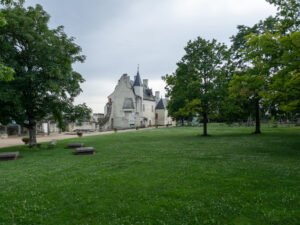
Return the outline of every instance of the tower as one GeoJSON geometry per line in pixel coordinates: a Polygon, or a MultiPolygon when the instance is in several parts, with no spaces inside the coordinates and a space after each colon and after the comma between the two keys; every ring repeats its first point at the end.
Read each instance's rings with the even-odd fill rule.
{"type": "Polygon", "coordinates": [[[139,72],[139,67],[138,65],[137,71],[137,75],[135,76],[134,83],[133,85],[135,94],[141,98],[143,98],[143,86],[139,72]]]}

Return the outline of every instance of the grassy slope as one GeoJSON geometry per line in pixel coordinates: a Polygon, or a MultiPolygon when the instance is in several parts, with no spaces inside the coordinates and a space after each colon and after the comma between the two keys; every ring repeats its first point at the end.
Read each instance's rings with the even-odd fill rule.
{"type": "Polygon", "coordinates": [[[0,162],[0,224],[24,224],[28,225],[49,224],[53,225],[74,224],[78,225],[89,224],[171,224],[279,224],[300,224],[300,128],[286,128],[264,129],[263,135],[250,135],[251,129],[216,126],[210,129],[211,137],[200,137],[200,128],[181,128],[157,129],[135,132],[81,138],[82,142],[97,149],[97,154],[93,156],[74,156],[64,146],[71,140],[61,141],[54,150],[30,150],[20,147],[0,149],[1,152],[20,150],[23,158],[17,161],[0,162]]]}

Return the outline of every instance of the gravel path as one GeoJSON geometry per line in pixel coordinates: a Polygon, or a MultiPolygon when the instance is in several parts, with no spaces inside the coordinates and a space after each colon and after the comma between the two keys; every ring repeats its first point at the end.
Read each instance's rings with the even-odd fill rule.
{"type": "MultiPolygon", "coordinates": [[[[54,133],[47,136],[37,136],[37,142],[40,143],[44,142],[48,142],[54,139],[57,140],[68,139],[77,137],[77,135],[67,134],[69,133],[65,133],[57,134],[59,133],[54,133]]],[[[0,139],[0,148],[8,147],[13,146],[20,145],[24,145],[24,144],[21,139],[23,138],[21,137],[10,137],[6,138],[0,139]]],[[[104,135],[111,134],[115,132],[113,131],[107,131],[105,132],[100,132],[84,133],[83,136],[87,136],[104,135]]],[[[131,129],[129,130],[121,130],[117,132],[132,132],[137,130],[131,129]]]]}

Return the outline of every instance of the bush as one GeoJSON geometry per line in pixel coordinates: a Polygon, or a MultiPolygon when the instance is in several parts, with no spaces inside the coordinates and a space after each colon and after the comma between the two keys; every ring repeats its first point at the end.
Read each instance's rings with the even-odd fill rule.
{"type": "Polygon", "coordinates": [[[23,137],[22,140],[24,143],[24,144],[28,144],[30,139],[28,138],[30,137],[23,137]]]}
{"type": "Polygon", "coordinates": [[[77,136],[80,137],[82,137],[83,133],[81,132],[77,132],[77,136]]]}

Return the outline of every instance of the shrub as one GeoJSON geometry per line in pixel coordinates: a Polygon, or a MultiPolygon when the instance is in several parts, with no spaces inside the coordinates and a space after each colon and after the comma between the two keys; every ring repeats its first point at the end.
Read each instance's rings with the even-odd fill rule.
{"type": "Polygon", "coordinates": [[[24,143],[24,144],[28,144],[30,139],[28,138],[30,137],[23,137],[22,140],[24,143]]]}

